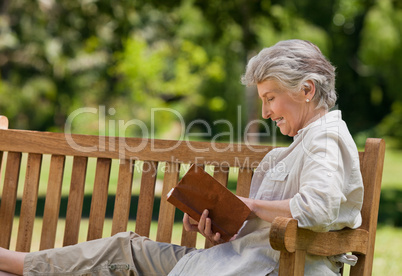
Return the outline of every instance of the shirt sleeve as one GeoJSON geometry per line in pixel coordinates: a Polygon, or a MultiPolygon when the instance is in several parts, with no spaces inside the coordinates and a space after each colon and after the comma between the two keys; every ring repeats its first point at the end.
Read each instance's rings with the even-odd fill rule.
{"type": "Polygon", "coordinates": [[[303,146],[304,156],[300,179],[300,187],[299,191],[290,201],[290,208],[293,218],[297,219],[300,227],[309,229],[319,232],[331,230],[331,226],[338,218],[341,204],[347,200],[343,192],[344,174],[344,156],[340,147],[341,140],[337,131],[328,130],[317,133],[312,139],[303,139],[303,146]]]}

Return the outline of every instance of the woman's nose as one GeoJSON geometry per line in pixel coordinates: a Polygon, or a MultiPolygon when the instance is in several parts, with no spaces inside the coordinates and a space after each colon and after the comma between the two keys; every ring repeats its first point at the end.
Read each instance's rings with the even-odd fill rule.
{"type": "Polygon", "coordinates": [[[263,103],[262,106],[262,117],[265,119],[269,119],[271,115],[271,113],[267,105],[263,103]]]}

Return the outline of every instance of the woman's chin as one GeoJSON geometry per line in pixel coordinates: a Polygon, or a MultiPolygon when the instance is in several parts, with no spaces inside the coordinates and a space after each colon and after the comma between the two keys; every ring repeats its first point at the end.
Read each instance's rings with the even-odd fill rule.
{"type": "Polygon", "coordinates": [[[282,135],[292,137],[296,135],[295,133],[290,133],[292,132],[288,130],[283,128],[280,128],[280,131],[282,135]]]}

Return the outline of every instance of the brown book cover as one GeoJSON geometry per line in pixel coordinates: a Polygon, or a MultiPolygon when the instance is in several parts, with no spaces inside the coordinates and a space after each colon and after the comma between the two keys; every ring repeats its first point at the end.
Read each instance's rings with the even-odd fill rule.
{"type": "Polygon", "coordinates": [[[193,164],[185,175],[184,175],[175,188],[170,191],[167,196],[167,201],[174,205],[195,220],[199,221],[202,213],[205,209],[209,209],[209,216],[211,219],[213,232],[220,232],[222,240],[227,241],[236,234],[251,212],[249,208],[235,195],[210,175],[200,166],[193,164]]]}

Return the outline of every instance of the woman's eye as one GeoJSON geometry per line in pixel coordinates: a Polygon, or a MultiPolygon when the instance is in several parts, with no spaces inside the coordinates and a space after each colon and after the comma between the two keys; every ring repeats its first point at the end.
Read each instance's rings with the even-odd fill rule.
{"type": "Polygon", "coordinates": [[[268,98],[267,101],[270,102],[275,98],[272,97],[270,98],[268,98]]]}

